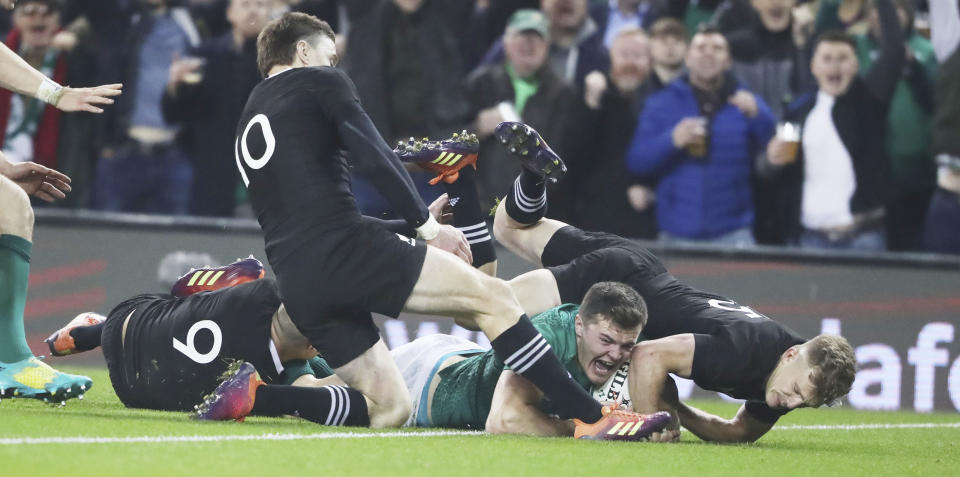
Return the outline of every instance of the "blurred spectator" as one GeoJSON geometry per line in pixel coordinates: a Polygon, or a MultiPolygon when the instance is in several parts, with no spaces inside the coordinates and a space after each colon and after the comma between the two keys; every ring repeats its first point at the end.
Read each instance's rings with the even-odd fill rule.
{"type": "MultiPolygon", "coordinates": [[[[892,98],[888,115],[886,143],[885,149],[890,163],[890,192],[886,206],[887,244],[889,250],[918,250],[922,248],[922,234],[924,219],[936,181],[936,168],[930,147],[933,111],[933,81],[937,62],[930,41],[913,30],[914,13],[912,0],[895,0],[899,21],[906,38],[907,59],[902,78],[898,82],[892,98]]],[[[881,32],[876,10],[870,9],[870,34],[856,36],[858,58],[862,71],[869,70],[878,54],[881,32]]]]}
{"type": "Polygon", "coordinates": [[[954,0],[930,1],[931,38],[939,64],[935,85],[936,108],[933,129],[933,149],[939,165],[937,179],[938,188],[934,194],[926,219],[925,234],[925,244],[927,249],[934,252],[960,254],[960,46],[960,5],[954,0]]]}
{"type": "Polygon", "coordinates": [[[589,13],[596,23],[603,38],[604,45],[607,49],[611,48],[614,39],[621,30],[631,27],[638,27],[648,30],[655,21],[663,15],[662,8],[659,0],[598,0],[590,6],[589,13]]]}
{"type": "Polygon", "coordinates": [[[804,247],[881,251],[885,249],[884,208],[887,163],[885,143],[889,105],[903,68],[905,53],[903,35],[892,0],[877,0],[876,4],[882,30],[880,52],[869,70],[859,76],[854,42],[848,35],[838,32],[828,32],[819,37],[815,46],[811,68],[818,85],[818,92],[800,98],[786,113],[786,120],[802,126],[799,148],[778,139],[771,141],[767,149],[768,162],[783,169],[787,201],[786,220],[793,241],[804,247]]]}
{"type": "Polygon", "coordinates": [[[686,31],[680,22],[672,18],[662,18],[654,23],[650,31],[650,47],[653,66],[649,81],[652,90],[659,90],[681,75],[684,67],[684,62],[687,52],[688,44],[686,31]]]}
{"type": "Polygon", "coordinates": [[[669,16],[678,19],[685,28],[688,33],[697,32],[700,25],[710,22],[718,9],[724,2],[724,0],[668,0],[666,4],[665,13],[669,16]]]}
{"type": "MultiPolygon", "coordinates": [[[[795,9],[796,0],[750,0],[754,9],[745,27],[726,33],[734,60],[733,69],[735,76],[767,103],[777,118],[781,118],[787,105],[803,92],[812,90],[815,84],[809,70],[810,62],[805,33],[808,24],[812,23],[812,16],[802,16],[803,9],[795,9]]],[[[754,185],[754,198],[756,215],[754,230],[757,242],[767,244],[785,244],[786,234],[783,213],[782,183],[774,179],[767,181],[757,181],[754,185]]]]}
{"type": "MultiPolygon", "coordinates": [[[[457,33],[463,29],[472,9],[471,3],[455,0],[382,0],[374,9],[352,26],[349,34],[344,67],[354,81],[365,110],[388,143],[411,137],[441,137],[463,128],[470,122],[470,107],[461,90],[465,74],[457,33]]],[[[382,215],[389,212],[390,206],[364,178],[354,177],[354,193],[361,211],[369,215],[382,215]]],[[[421,194],[428,203],[442,192],[441,188],[428,186],[427,182],[433,175],[414,171],[413,177],[421,194]]]]}
{"type": "Polygon", "coordinates": [[[165,121],[182,125],[181,135],[192,162],[194,173],[188,211],[191,215],[210,216],[233,216],[238,179],[233,150],[237,122],[250,92],[261,79],[257,68],[256,37],[268,21],[268,0],[230,0],[226,15],[232,31],[205,41],[187,57],[180,58],[171,64],[169,78],[163,99],[163,112],[165,121]]]}
{"type": "Polygon", "coordinates": [[[539,9],[540,0],[476,0],[475,9],[470,22],[469,37],[465,46],[465,60],[469,70],[474,70],[490,47],[501,40],[507,21],[514,12],[520,9],[539,9]]]}
{"type": "MultiPolygon", "coordinates": [[[[587,15],[587,0],[541,0],[541,10],[549,22],[549,65],[561,78],[580,89],[586,75],[593,71],[606,71],[609,62],[602,36],[594,20],[587,15]]],[[[493,45],[481,62],[481,66],[488,66],[503,60],[504,46],[502,41],[493,45]]]]}
{"type": "Polygon", "coordinates": [[[820,32],[832,30],[841,30],[851,35],[866,34],[869,29],[869,13],[871,4],[870,0],[820,0],[816,18],[816,30],[820,32]]]}
{"type": "Polygon", "coordinates": [[[592,131],[590,142],[594,146],[589,157],[584,157],[582,172],[568,175],[564,180],[576,182],[577,211],[575,224],[585,229],[608,232],[624,236],[652,239],[656,237],[656,225],[653,204],[653,190],[649,185],[635,183],[626,168],[626,155],[644,100],[651,90],[647,80],[651,67],[648,36],[641,29],[627,26],[617,34],[610,49],[611,67],[609,73],[594,72],[586,77],[585,102],[592,112],[583,116],[584,131],[592,131]]]}
{"type": "MultiPolygon", "coordinates": [[[[0,91],[0,131],[5,131],[0,140],[3,152],[12,163],[32,161],[68,174],[73,178],[73,193],[60,206],[76,205],[85,195],[95,154],[93,141],[95,122],[89,115],[62,115],[58,109],[32,97],[13,94],[5,89],[0,91]]],[[[61,84],[77,86],[91,85],[93,79],[92,58],[84,49],[77,46],[75,35],[61,30],[62,3],[56,0],[20,0],[13,13],[14,27],[6,38],[6,45],[43,74],[61,84]]]]}
{"type": "Polygon", "coordinates": [[[96,180],[92,199],[94,207],[102,210],[175,214],[186,214],[193,171],[188,159],[175,140],[177,128],[163,119],[161,103],[173,58],[184,56],[189,49],[199,44],[199,37],[186,8],[170,6],[169,0],[145,0],[127,33],[121,63],[125,90],[113,110],[117,115],[108,132],[107,143],[97,165],[96,180]]]}
{"type": "MultiPolygon", "coordinates": [[[[520,163],[495,142],[492,133],[496,125],[505,120],[523,121],[538,130],[556,152],[571,165],[571,171],[576,167],[575,144],[580,101],[574,89],[560,78],[548,65],[549,34],[547,20],[540,11],[529,9],[516,11],[508,23],[504,36],[505,62],[480,68],[467,79],[466,92],[475,112],[474,128],[481,140],[477,174],[480,200],[485,207],[493,207],[495,198],[505,196],[520,170],[520,163]]],[[[550,215],[568,218],[572,211],[573,194],[551,195],[550,215]]]]}
{"type": "Polygon", "coordinates": [[[693,38],[686,59],[687,73],[648,98],[628,153],[628,166],[633,173],[657,180],[657,217],[663,239],[677,238],[740,246],[752,245],[754,241],[751,229],[754,217],[753,204],[750,185],[756,151],[766,144],[773,132],[774,118],[765,102],[742,87],[729,72],[730,60],[728,45],[723,35],[714,28],[703,26],[693,38]]]}

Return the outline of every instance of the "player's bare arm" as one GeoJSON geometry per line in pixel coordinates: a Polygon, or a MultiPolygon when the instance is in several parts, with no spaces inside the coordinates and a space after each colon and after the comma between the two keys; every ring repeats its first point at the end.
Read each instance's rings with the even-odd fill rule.
{"type": "Polygon", "coordinates": [[[486,423],[486,431],[495,434],[502,433],[553,437],[558,436],[572,436],[574,432],[574,424],[568,420],[563,420],[545,415],[537,406],[543,398],[543,393],[527,379],[520,376],[509,370],[504,370],[498,380],[491,404],[491,408],[486,423]]]}
{"type": "Polygon", "coordinates": [[[633,349],[630,360],[629,387],[635,411],[646,413],[670,409],[671,405],[663,400],[665,381],[670,373],[689,378],[692,370],[695,342],[692,334],[682,334],[639,343],[633,349]]]}
{"type": "Polygon", "coordinates": [[[698,437],[706,441],[731,443],[754,442],[771,429],[774,424],[761,421],[755,418],[747,411],[745,406],[741,406],[733,419],[726,419],[703,411],[683,403],[679,403],[677,410],[683,426],[698,437]]]}
{"type": "Polygon", "coordinates": [[[4,45],[0,45],[0,85],[17,93],[35,97],[64,111],[85,111],[102,114],[103,110],[96,105],[106,105],[115,103],[112,97],[122,94],[122,84],[111,84],[88,88],[74,88],[59,85],[45,76],[4,45]]]}

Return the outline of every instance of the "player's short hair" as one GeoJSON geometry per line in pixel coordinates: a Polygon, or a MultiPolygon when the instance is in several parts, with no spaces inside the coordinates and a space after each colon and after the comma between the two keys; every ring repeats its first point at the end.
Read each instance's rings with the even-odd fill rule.
{"type": "Polygon", "coordinates": [[[297,43],[301,40],[312,41],[314,36],[323,35],[334,41],[336,36],[328,23],[312,15],[298,12],[288,12],[268,24],[258,36],[257,41],[257,64],[260,72],[265,78],[273,66],[289,64],[294,61],[297,43]]]}
{"type": "Polygon", "coordinates": [[[849,393],[856,374],[856,359],[854,351],[849,342],[841,336],[829,334],[821,334],[807,342],[804,347],[807,348],[807,362],[812,368],[812,380],[815,387],[816,398],[814,404],[816,406],[836,401],[849,393]]]}
{"type": "Polygon", "coordinates": [[[687,30],[681,22],[673,18],[665,17],[654,22],[650,29],[650,37],[653,38],[672,37],[687,41],[687,30]]]}
{"type": "Polygon", "coordinates": [[[610,320],[619,327],[625,329],[642,328],[646,325],[648,317],[647,307],[643,298],[632,288],[622,283],[616,282],[599,282],[590,287],[581,303],[579,314],[585,323],[595,322],[601,316],[610,320]]]}
{"type": "Polygon", "coordinates": [[[817,36],[815,43],[811,51],[816,52],[818,47],[823,43],[842,43],[848,45],[855,52],[857,49],[855,41],[851,35],[839,30],[829,30],[817,36]]]}

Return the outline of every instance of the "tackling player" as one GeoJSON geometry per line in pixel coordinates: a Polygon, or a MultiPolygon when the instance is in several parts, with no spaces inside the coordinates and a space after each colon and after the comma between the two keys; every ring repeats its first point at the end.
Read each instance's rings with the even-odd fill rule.
{"type": "MultiPolygon", "coordinates": [[[[601,406],[572,379],[519,306],[506,283],[469,267],[470,253],[464,234],[431,218],[396,155],[387,146],[360,105],[354,85],[344,73],[333,68],[337,61],[334,33],[327,24],[308,14],[288,13],[267,25],[258,38],[258,65],[265,79],[253,89],[238,124],[235,152],[237,165],[264,233],[266,252],[292,320],[349,386],[344,395],[333,393],[322,404],[332,410],[342,408],[353,421],[377,427],[398,426],[407,420],[412,406],[396,363],[392,361],[372,319],[371,311],[395,317],[402,311],[449,316],[461,323],[481,328],[490,339],[497,356],[544,391],[563,414],[594,422],[602,418],[601,406]],[[422,240],[459,254],[462,260],[437,248],[399,238],[381,226],[362,220],[350,190],[348,164],[373,182],[422,240]]],[[[638,422],[642,416],[620,414],[610,418],[638,422]]],[[[446,151],[436,151],[438,161],[453,161],[446,151]]]]}
{"type": "Polygon", "coordinates": [[[798,407],[816,407],[837,400],[849,392],[855,375],[856,360],[851,345],[842,337],[824,334],[809,340],[750,308],[722,296],[699,291],[676,280],[652,253],[629,240],[614,235],[583,231],[558,221],[543,218],[547,206],[542,167],[559,159],[532,127],[517,123],[501,123],[494,134],[523,161],[524,169],[508,196],[498,206],[493,231],[499,242],[524,259],[547,268],[526,274],[526,293],[515,290],[527,310],[579,302],[592,284],[601,281],[620,281],[636,289],[647,303],[650,318],[642,333],[649,339],[635,346],[630,360],[629,385],[634,411],[649,412],[671,408],[675,403],[663,402],[663,388],[669,373],[690,378],[703,389],[722,392],[746,401],[733,419],[723,419],[680,403],[677,409],[682,425],[705,440],[729,442],[755,441],[769,430],[779,417],[798,407]]]}

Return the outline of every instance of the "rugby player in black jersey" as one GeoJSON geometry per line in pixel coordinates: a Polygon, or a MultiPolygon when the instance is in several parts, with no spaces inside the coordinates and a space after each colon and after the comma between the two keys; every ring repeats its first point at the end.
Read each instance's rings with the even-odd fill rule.
{"type": "MultiPolygon", "coordinates": [[[[243,415],[296,415],[321,424],[344,424],[346,416],[333,414],[320,406],[319,394],[330,394],[326,390],[303,386],[317,386],[317,378],[331,375],[332,371],[293,324],[281,303],[275,280],[265,278],[262,264],[251,257],[222,267],[198,269],[187,274],[176,283],[170,294],[141,294],[125,300],[112,309],[106,317],[90,312],[81,314],[45,340],[53,356],[63,356],[102,348],[113,387],[119,399],[126,407],[175,411],[190,411],[218,386],[219,379],[233,363],[248,362],[258,370],[257,380],[270,386],[259,385],[248,395],[236,396],[230,407],[243,408],[243,415]]],[[[204,409],[197,416],[209,419],[223,419],[223,409],[204,409]]],[[[341,386],[332,388],[341,395],[346,390],[341,386]]]]}
{"type": "MultiPolygon", "coordinates": [[[[469,267],[470,251],[463,234],[450,226],[441,226],[431,217],[396,155],[385,143],[359,103],[353,82],[334,66],[337,60],[334,35],[328,24],[306,14],[289,13],[270,23],[258,37],[258,65],[265,79],[253,89],[239,121],[235,146],[236,163],[263,231],[267,258],[276,274],[281,296],[292,320],[349,386],[346,397],[333,394],[324,404],[331,409],[345,409],[350,422],[378,427],[402,425],[410,414],[411,404],[401,375],[373,323],[371,311],[395,317],[402,311],[448,316],[486,332],[498,357],[545,392],[563,415],[597,423],[604,416],[600,405],[572,380],[522,310],[506,283],[469,267]],[[399,237],[379,224],[361,218],[350,189],[348,167],[371,180],[419,237],[437,248],[399,237]],[[440,249],[456,251],[463,260],[440,249]]],[[[620,414],[615,419],[642,420],[642,416],[620,414]]]]}
{"type": "MultiPolygon", "coordinates": [[[[682,425],[705,440],[731,442],[754,441],[768,431],[781,415],[799,407],[816,407],[836,400],[848,394],[855,376],[855,356],[847,340],[836,335],[821,335],[808,340],[756,311],[727,298],[694,289],[672,277],[657,257],[631,240],[610,234],[587,232],[555,220],[543,219],[547,205],[544,184],[536,179],[541,165],[557,157],[535,130],[521,123],[502,123],[494,134],[523,162],[524,170],[507,197],[499,204],[494,224],[494,235],[500,243],[529,262],[546,267],[511,281],[525,310],[547,309],[562,303],[579,303],[591,285],[601,281],[622,281],[637,290],[647,303],[650,316],[642,334],[650,340],[639,343],[632,351],[629,374],[629,389],[634,410],[647,413],[676,406],[682,425]],[[724,419],[662,397],[669,372],[691,379],[703,389],[718,391],[746,401],[733,419],[724,419]]],[[[513,384],[512,389],[522,389],[522,384],[513,384]]]]}

